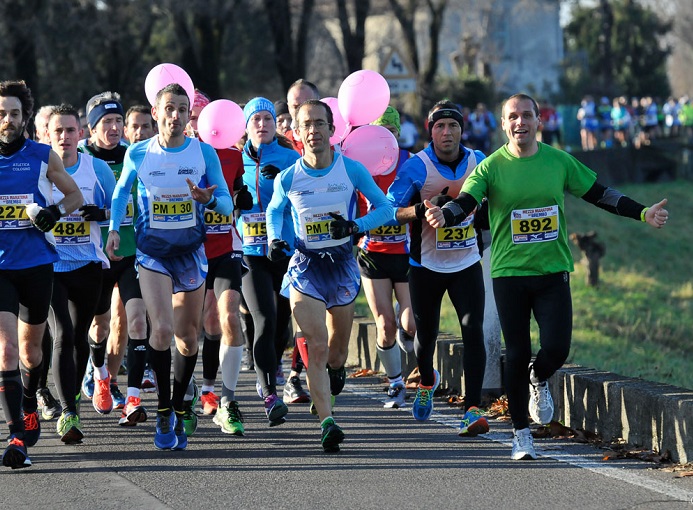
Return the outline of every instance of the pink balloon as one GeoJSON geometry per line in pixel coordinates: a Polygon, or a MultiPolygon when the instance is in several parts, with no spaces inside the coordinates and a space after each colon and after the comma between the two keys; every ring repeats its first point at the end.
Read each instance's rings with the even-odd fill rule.
{"type": "Polygon", "coordinates": [[[342,83],[338,92],[338,99],[339,109],[343,117],[349,125],[354,126],[366,125],[380,117],[385,111],[390,102],[390,91],[387,82],[379,73],[369,70],[360,70],[349,75],[342,83]]]}
{"type": "Polygon", "coordinates": [[[147,98],[152,106],[155,105],[157,93],[169,84],[176,83],[182,86],[188,95],[191,106],[194,99],[194,86],[190,77],[185,70],[174,64],[168,63],[164,63],[156,66],[150,70],[145,80],[145,91],[147,98]]]}
{"type": "Polygon", "coordinates": [[[327,97],[320,100],[329,106],[333,115],[333,122],[335,129],[334,134],[330,139],[330,144],[333,145],[340,143],[345,138],[348,133],[348,127],[345,120],[342,116],[338,106],[338,99],[334,97],[327,97]]]}
{"type": "Polygon", "coordinates": [[[203,108],[198,118],[198,132],[201,140],[211,145],[217,149],[223,149],[228,148],[235,144],[243,135],[245,131],[245,121],[243,110],[235,102],[224,99],[213,101],[203,108]]]}
{"type": "Polygon", "coordinates": [[[392,133],[387,129],[381,126],[371,125],[364,125],[353,130],[342,142],[342,153],[347,157],[361,162],[368,170],[372,176],[384,174],[393,169],[398,160],[399,150],[397,141],[392,133]]]}

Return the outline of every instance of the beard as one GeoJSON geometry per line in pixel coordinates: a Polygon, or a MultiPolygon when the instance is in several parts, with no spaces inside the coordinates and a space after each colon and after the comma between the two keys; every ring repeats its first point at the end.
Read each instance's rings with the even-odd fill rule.
{"type": "Polygon", "coordinates": [[[18,128],[13,125],[8,125],[0,129],[0,142],[7,144],[14,142],[21,136],[23,136],[23,128],[18,128]]]}

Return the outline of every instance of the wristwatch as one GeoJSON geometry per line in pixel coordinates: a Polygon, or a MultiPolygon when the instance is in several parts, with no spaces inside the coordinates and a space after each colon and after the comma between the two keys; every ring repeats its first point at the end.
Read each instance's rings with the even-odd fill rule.
{"type": "Polygon", "coordinates": [[[67,212],[65,207],[63,203],[58,203],[57,206],[60,213],[61,217],[67,215],[67,212]]]}

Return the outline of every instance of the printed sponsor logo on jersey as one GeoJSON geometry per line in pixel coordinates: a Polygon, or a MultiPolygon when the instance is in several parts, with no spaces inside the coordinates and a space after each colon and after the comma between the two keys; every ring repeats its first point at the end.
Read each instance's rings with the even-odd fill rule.
{"type": "Polygon", "coordinates": [[[303,190],[299,191],[296,191],[292,192],[299,196],[310,195],[316,194],[315,193],[315,191],[311,190],[303,190]]]}
{"type": "Polygon", "coordinates": [[[345,191],[348,189],[346,183],[336,183],[332,184],[329,184],[326,191],[329,192],[340,192],[345,191]]]}
{"type": "Polygon", "coordinates": [[[514,210],[512,214],[514,219],[521,219],[522,217],[522,216],[519,212],[515,211],[514,210]]]}
{"type": "Polygon", "coordinates": [[[196,168],[190,167],[180,167],[178,171],[179,176],[180,175],[197,175],[198,172],[196,168]]]}
{"type": "Polygon", "coordinates": [[[31,167],[30,163],[26,162],[14,162],[12,166],[12,171],[28,171],[32,168],[31,167]]]}
{"type": "Polygon", "coordinates": [[[155,170],[148,173],[150,174],[148,175],[156,177],[159,176],[165,176],[166,174],[165,172],[157,170],[155,170]]]}

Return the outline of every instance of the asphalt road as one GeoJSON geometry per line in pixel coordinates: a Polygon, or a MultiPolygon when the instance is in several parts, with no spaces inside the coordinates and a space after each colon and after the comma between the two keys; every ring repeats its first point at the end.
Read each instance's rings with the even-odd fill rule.
{"type": "MultiPolygon", "coordinates": [[[[347,436],[339,454],[324,454],[320,445],[318,419],[308,413],[308,404],[292,405],[285,425],[269,428],[254,386],[254,374],[242,373],[238,395],[245,418],[245,437],[223,435],[209,416],[200,416],[198,429],[185,451],[158,451],[153,447],[154,419],[130,429],[117,426],[118,412],[99,417],[88,402],[83,400],[81,416],[85,438],[81,445],[62,445],[55,432],[55,421],[43,423],[42,438],[30,451],[33,467],[21,470],[0,469],[0,508],[13,508],[188,509],[192,508],[271,509],[407,509],[411,508],[456,509],[616,509],[635,508],[658,509],[693,509],[693,477],[680,478],[637,460],[602,462],[603,450],[565,440],[537,439],[538,461],[510,461],[510,424],[492,420],[490,434],[476,438],[459,438],[456,433],[459,411],[436,399],[433,418],[425,423],[415,421],[408,410],[382,409],[385,385],[377,378],[350,379],[343,393],[337,399],[335,417],[347,436]]],[[[155,410],[154,395],[144,394],[144,405],[155,410]]]]}

